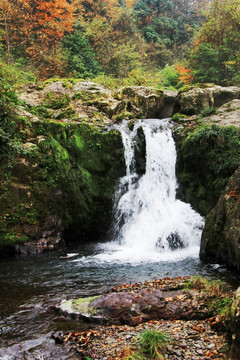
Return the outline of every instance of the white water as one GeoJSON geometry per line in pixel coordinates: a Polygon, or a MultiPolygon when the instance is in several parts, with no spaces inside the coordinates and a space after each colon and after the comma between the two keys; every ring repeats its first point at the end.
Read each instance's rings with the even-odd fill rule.
{"type": "Polygon", "coordinates": [[[135,125],[133,131],[128,130],[127,121],[117,127],[121,133],[125,152],[126,174],[121,180],[115,196],[115,216],[113,241],[99,246],[102,251],[90,259],[81,259],[81,261],[92,262],[122,262],[139,263],[139,261],[173,261],[185,258],[198,256],[201,234],[204,222],[203,218],[186,203],[176,199],[177,182],[175,173],[176,157],[176,150],[169,123],[167,119],[160,120],[150,119],[146,120],[139,120],[135,125]],[[144,133],[146,144],[146,173],[139,178],[135,168],[134,147],[137,131],[141,127],[144,133]]]}

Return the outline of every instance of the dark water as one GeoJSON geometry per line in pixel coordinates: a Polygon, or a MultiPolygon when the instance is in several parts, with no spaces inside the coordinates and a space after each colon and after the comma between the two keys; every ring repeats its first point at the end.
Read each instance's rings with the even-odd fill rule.
{"type": "MultiPolygon", "coordinates": [[[[217,265],[203,265],[197,257],[189,257],[175,261],[159,261],[155,259],[149,262],[145,260],[132,262],[128,260],[120,261],[117,257],[111,258],[113,251],[109,250],[107,254],[101,247],[92,245],[71,250],[71,257],[65,257],[59,254],[50,254],[37,257],[1,259],[0,264],[0,316],[0,331],[1,337],[0,346],[5,352],[0,353],[0,359],[41,359],[40,355],[36,356],[34,351],[27,350],[28,358],[17,348],[17,355],[14,353],[15,349],[14,344],[21,343],[31,348],[31,343],[22,343],[26,340],[38,339],[39,343],[37,347],[38,354],[47,354],[43,346],[54,347],[48,341],[51,332],[61,330],[74,330],[78,331],[85,330],[89,325],[65,319],[56,314],[52,308],[57,303],[64,299],[95,295],[108,291],[115,285],[123,283],[131,283],[168,276],[179,276],[200,274],[208,277],[228,279],[234,282],[239,281],[229,272],[217,265]],[[9,352],[15,354],[8,357],[9,352]],[[6,347],[12,348],[6,351],[6,347]],[[46,337],[41,338],[42,334],[46,337]]],[[[52,357],[42,357],[42,359],[47,359],[52,357]]],[[[64,359],[68,357],[64,356],[59,358],[64,359]]]]}

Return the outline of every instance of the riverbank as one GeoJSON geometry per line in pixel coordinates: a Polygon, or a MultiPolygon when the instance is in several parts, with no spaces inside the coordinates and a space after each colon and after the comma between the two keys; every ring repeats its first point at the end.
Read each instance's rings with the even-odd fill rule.
{"type": "MultiPolygon", "coordinates": [[[[53,337],[58,345],[67,347],[72,354],[78,354],[79,359],[109,360],[128,359],[176,359],[226,359],[230,348],[229,338],[230,334],[230,310],[234,294],[232,288],[222,281],[211,281],[197,276],[192,278],[186,277],[166,278],[134,284],[125,284],[112,289],[113,294],[136,294],[140,299],[143,289],[150,294],[157,291],[167,292],[168,296],[165,300],[165,308],[167,313],[168,304],[174,304],[174,293],[178,292],[179,307],[182,302],[184,309],[189,305],[190,299],[184,304],[190,292],[199,293],[191,305],[192,309],[189,313],[189,318],[180,315],[178,319],[166,317],[172,315],[166,313],[165,319],[157,319],[145,322],[141,321],[135,327],[127,324],[115,325],[110,324],[115,320],[109,318],[106,326],[99,326],[83,332],[54,333],[53,337]],[[158,333],[166,335],[167,342],[156,358],[148,349],[142,350],[142,339],[146,334],[153,338],[158,333]],[[204,311],[207,304],[208,312],[204,311]],[[196,311],[198,308],[198,316],[196,311]]],[[[124,312],[124,306],[118,303],[117,307],[121,307],[124,312]]]]}

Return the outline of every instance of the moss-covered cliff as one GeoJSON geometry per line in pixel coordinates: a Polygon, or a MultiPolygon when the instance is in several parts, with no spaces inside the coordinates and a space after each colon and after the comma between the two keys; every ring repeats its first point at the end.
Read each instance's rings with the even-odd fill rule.
{"type": "Polygon", "coordinates": [[[177,172],[179,183],[178,196],[182,199],[190,203],[202,214],[206,216],[206,221],[201,243],[200,258],[204,261],[209,262],[222,263],[235,270],[239,271],[240,267],[240,257],[239,234],[240,225],[239,221],[240,217],[239,212],[239,182],[240,146],[240,100],[236,99],[225,104],[218,109],[214,108],[208,108],[203,111],[201,115],[189,117],[180,114],[176,114],[172,117],[175,122],[174,133],[178,153],[177,172]]]}
{"type": "MultiPolygon", "coordinates": [[[[213,87],[202,89],[195,89],[177,94],[159,91],[150,88],[136,87],[124,88],[118,91],[110,91],[99,85],[88,82],[71,82],[67,80],[47,82],[43,84],[30,84],[18,90],[18,101],[14,93],[15,115],[6,114],[1,116],[0,135],[0,250],[9,246],[20,252],[33,252],[61,248],[64,244],[64,239],[74,238],[80,240],[87,236],[96,238],[105,234],[111,222],[112,199],[116,182],[125,172],[121,135],[115,130],[109,130],[113,122],[126,118],[132,119],[151,116],[157,117],[170,116],[174,107],[181,112],[173,116],[174,132],[178,154],[177,175],[179,182],[178,197],[192,204],[202,215],[207,215],[216,204],[224,190],[230,177],[238,167],[240,158],[239,123],[240,109],[239,88],[229,88],[213,87]],[[199,113],[188,117],[182,113],[199,113]],[[191,111],[185,111],[191,105],[191,111]],[[218,109],[212,107],[223,105],[218,109]]],[[[139,133],[139,141],[136,145],[137,169],[140,174],[145,171],[145,152],[144,141],[139,133]]]]}
{"type": "Polygon", "coordinates": [[[57,237],[62,238],[62,229],[75,228],[81,235],[85,232],[89,235],[102,235],[106,230],[109,224],[112,205],[112,196],[117,179],[124,174],[123,150],[120,134],[116,131],[102,132],[90,125],[84,124],[72,124],[49,121],[41,121],[33,123],[18,118],[15,123],[18,128],[18,132],[22,134],[22,142],[19,141],[19,150],[14,154],[14,158],[6,158],[5,162],[1,167],[0,220],[1,234],[0,243],[1,247],[30,240],[41,240],[44,247],[44,239],[50,241],[57,237]]]}
{"type": "MultiPolygon", "coordinates": [[[[125,170],[122,143],[120,133],[115,130],[98,129],[93,123],[81,123],[74,121],[63,121],[47,119],[28,113],[24,116],[25,106],[20,109],[22,116],[14,116],[1,123],[1,127],[4,131],[4,137],[1,133],[0,150],[1,161],[0,175],[0,249],[31,241],[24,251],[28,252],[38,252],[42,250],[56,249],[63,246],[63,231],[74,230],[78,232],[78,236],[101,236],[106,232],[111,220],[112,201],[114,188],[119,177],[123,175],[125,170]]],[[[17,246],[18,251],[23,251],[21,247],[17,246]]]]}
{"type": "Polygon", "coordinates": [[[220,196],[223,192],[228,182],[229,178],[234,172],[239,165],[240,157],[240,130],[234,127],[222,127],[213,124],[209,125],[202,119],[191,122],[188,118],[183,126],[175,126],[174,135],[176,142],[178,157],[177,168],[176,168],[179,185],[178,196],[188,202],[203,215],[207,215],[211,209],[215,206],[220,196]]]}

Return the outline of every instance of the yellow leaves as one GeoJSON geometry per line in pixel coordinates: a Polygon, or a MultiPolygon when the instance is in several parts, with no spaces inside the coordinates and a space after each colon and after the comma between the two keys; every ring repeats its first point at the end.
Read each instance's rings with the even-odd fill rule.
{"type": "Polygon", "coordinates": [[[73,22],[73,7],[65,0],[60,0],[50,1],[44,0],[40,1],[34,0],[0,0],[2,2],[7,3],[8,21],[12,36],[16,39],[24,37],[26,42],[31,38],[33,34],[37,34],[37,38],[33,40],[37,43],[40,38],[42,33],[48,34],[44,41],[47,41],[49,46],[61,40],[65,31],[71,31],[73,22]]]}
{"type": "Polygon", "coordinates": [[[106,21],[109,19],[113,19],[116,15],[118,12],[119,8],[119,4],[118,0],[85,0],[84,2],[80,0],[73,0],[72,3],[75,8],[76,14],[77,15],[81,18],[81,20],[88,23],[94,20],[99,19],[106,21]]]}
{"type": "Polygon", "coordinates": [[[130,8],[133,8],[134,4],[138,1],[136,0],[125,0],[125,5],[130,8]]]}

